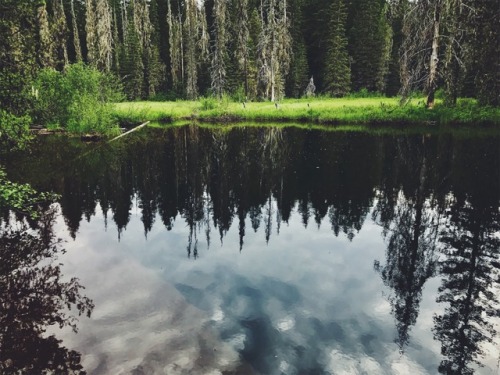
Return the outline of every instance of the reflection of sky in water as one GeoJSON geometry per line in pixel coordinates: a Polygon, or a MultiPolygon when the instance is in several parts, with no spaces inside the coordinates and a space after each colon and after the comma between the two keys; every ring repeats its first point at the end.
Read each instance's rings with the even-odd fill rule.
{"type": "MultiPolygon", "coordinates": [[[[211,373],[238,368],[235,373],[281,374],[435,374],[439,363],[440,344],[432,338],[432,316],[442,308],[435,303],[435,293],[440,281],[436,278],[429,280],[425,287],[416,326],[412,327],[410,342],[403,355],[395,342],[395,323],[387,297],[389,292],[373,268],[374,260],[383,260],[385,248],[379,228],[369,218],[351,243],[344,235],[334,236],[328,224],[318,228],[314,222],[305,229],[298,215],[292,215],[289,224],[282,223],[278,236],[274,227],[270,242],[266,244],[264,231],[247,230],[244,249],[240,254],[237,223],[233,225],[222,243],[214,237],[208,250],[203,231],[198,236],[199,259],[188,259],[186,251],[188,229],[182,219],[177,219],[172,231],[167,231],[159,220],[145,239],[139,215],[133,209],[130,223],[118,242],[116,229],[111,224],[105,231],[103,215],[95,215],[88,224],[83,222],[75,242],[71,240],[65,245],[69,251],[63,260],[67,274],[79,277],[96,305],[92,320],[80,319],[80,335],[64,334],[65,343],[83,353],[83,363],[90,373],[157,373],[211,373]]],[[[488,365],[479,373],[495,373],[488,365]]],[[[57,227],[61,234],[66,229],[61,221],[57,227]]],[[[495,367],[493,358],[485,363],[495,367]]]]}

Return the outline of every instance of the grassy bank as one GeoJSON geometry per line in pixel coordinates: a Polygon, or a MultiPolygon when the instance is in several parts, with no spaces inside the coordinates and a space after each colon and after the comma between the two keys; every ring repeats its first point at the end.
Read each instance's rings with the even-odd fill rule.
{"type": "Polygon", "coordinates": [[[182,120],[197,120],[201,122],[240,122],[244,121],[261,122],[294,122],[320,124],[378,124],[382,125],[401,124],[465,124],[474,125],[479,124],[500,125],[500,108],[479,106],[472,100],[461,100],[455,108],[449,108],[439,103],[431,110],[425,108],[422,100],[414,100],[404,107],[399,106],[398,98],[377,98],[349,98],[333,99],[329,98],[301,99],[286,99],[276,104],[269,102],[249,102],[245,103],[231,102],[226,100],[220,101],[210,98],[204,98],[198,101],[152,102],[135,102],[117,103],[114,107],[114,114],[121,124],[135,124],[147,121],[172,122],[182,120]]]}

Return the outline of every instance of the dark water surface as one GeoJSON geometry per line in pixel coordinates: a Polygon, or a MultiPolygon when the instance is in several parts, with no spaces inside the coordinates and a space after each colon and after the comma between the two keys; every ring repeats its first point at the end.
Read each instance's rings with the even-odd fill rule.
{"type": "Polygon", "coordinates": [[[16,155],[6,163],[10,178],[62,194],[59,203],[54,205],[30,240],[12,215],[3,219],[2,264],[0,269],[1,303],[0,369],[31,368],[77,369],[80,363],[89,374],[375,374],[499,374],[500,282],[500,136],[474,137],[464,134],[399,134],[246,127],[212,129],[187,126],[161,130],[149,129],[108,145],[90,145],[49,137],[40,139],[30,155],[16,155]],[[59,330],[57,317],[66,313],[66,305],[71,306],[78,334],[67,327],[59,330]],[[60,237],[65,241],[47,251],[42,245],[60,237]],[[20,257],[6,251],[5,243],[22,248],[20,257]],[[21,304],[19,298],[23,276],[28,289],[21,304]]]}

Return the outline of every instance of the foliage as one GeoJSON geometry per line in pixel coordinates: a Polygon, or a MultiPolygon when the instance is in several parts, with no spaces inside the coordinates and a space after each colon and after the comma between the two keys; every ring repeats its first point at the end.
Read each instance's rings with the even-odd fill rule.
{"type": "Polygon", "coordinates": [[[498,105],[500,101],[499,78],[499,31],[497,19],[497,5],[495,1],[474,0],[468,1],[346,0],[223,0],[141,0],[129,1],[107,0],[61,0],[55,1],[1,0],[0,9],[0,108],[17,116],[26,115],[31,103],[30,88],[39,68],[52,67],[62,71],[71,63],[85,61],[105,72],[111,71],[119,77],[129,100],[148,100],[162,93],[175,93],[175,98],[192,98],[208,94],[240,96],[239,90],[243,87],[245,99],[295,97],[302,95],[310,76],[314,76],[318,94],[346,95],[348,86],[354,90],[365,88],[390,95],[402,94],[405,98],[414,90],[446,88],[444,101],[454,106],[458,97],[466,95],[476,98],[483,105],[498,105]],[[432,60],[437,64],[431,64],[431,49],[436,52],[432,60]],[[432,48],[434,34],[437,47],[432,48]]]}
{"type": "Polygon", "coordinates": [[[31,123],[31,119],[28,115],[20,116],[16,116],[0,108],[0,150],[9,150],[15,148],[24,148],[31,137],[29,130],[29,127],[31,123]]]}
{"type": "Polygon", "coordinates": [[[384,0],[354,0],[350,3],[349,22],[350,27],[348,31],[350,56],[352,60],[351,68],[352,72],[352,89],[357,90],[365,87],[370,91],[384,91],[390,42],[390,32],[386,17],[386,5],[384,0]]]}
{"type": "Polygon", "coordinates": [[[0,232],[0,299],[2,306],[0,314],[0,372],[5,375],[16,374],[84,374],[80,353],[62,346],[62,341],[46,333],[49,326],[68,327],[77,332],[77,318],[72,314],[76,310],[79,316],[83,315],[90,316],[94,306],[92,300],[82,294],[83,287],[77,278],[65,279],[57,256],[65,251],[60,246],[60,240],[55,239],[53,228],[55,217],[55,209],[48,208],[33,229],[23,222],[7,223],[0,232]]]}
{"type": "Polygon", "coordinates": [[[0,168],[0,211],[9,210],[13,210],[20,213],[23,213],[35,218],[39,216],[39,205],[43,203],[54,201],[57,197],[57,195],[50,193],[39,193],[28,184],[19,184],[8,180],[4,170],[0,168]]]}
{"type": "Polygon", "coordinates": [[[117,84],[111,75],[105,74],[92,67],[87,66],[81,63],[77,63],[67,67],[64,72],[58,72],[50,68],[42,69],[35,82],[34,86],[37,91],[37,96],[34,102],[33,116],[35,121],[42,124],[65,128],[71,132],[82,133],[88,132],[107,133],[113,133],[116,129],[111,109],[111,102],[121,100],[121,95],[117,84]]]}
{"type": "Polygon", "coordinates": [[[329,37],[327,43],[327,58],[325,70],[325,84],[327,92],[336,97],[343,96],[348,93],[350,89],[351,73],[349,57],[347,49],[347,44],[346,30],[345,26],[347,17],[347,13],[344,0],[334,0],[330,8],[329,37]]]}

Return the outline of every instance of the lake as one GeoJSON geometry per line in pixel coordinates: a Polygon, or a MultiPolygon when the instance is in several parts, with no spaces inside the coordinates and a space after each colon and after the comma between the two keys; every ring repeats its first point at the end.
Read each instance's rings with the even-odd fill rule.
{"type": "Polygon", "coordinates": [[[0,292],[3,334],[0,338],[0,368],[7,373],[17,366],[37,373],[46,367],[64,373],[82,368],[90,374],[256,374],[268,375],[384,374],[500,374],[500,278],[500,134],[492,132],[444,131],[435,130],[415,131],[377,128],[371,131],[326,130],[309,127],[209,126],[188,125],[163,129],[149,128],[108,144],[86,144],[77,139],[40,137],[30,152],[14,154],[4,162],[10,179],[30,183],[40,191],[54,190],[61,197],[37,223],[12,214],[2,215],[3,250],[0,283],[10,293],[0,292]],[[79,318],[68,326],[59,318],[65,314],[79,318]]]}

